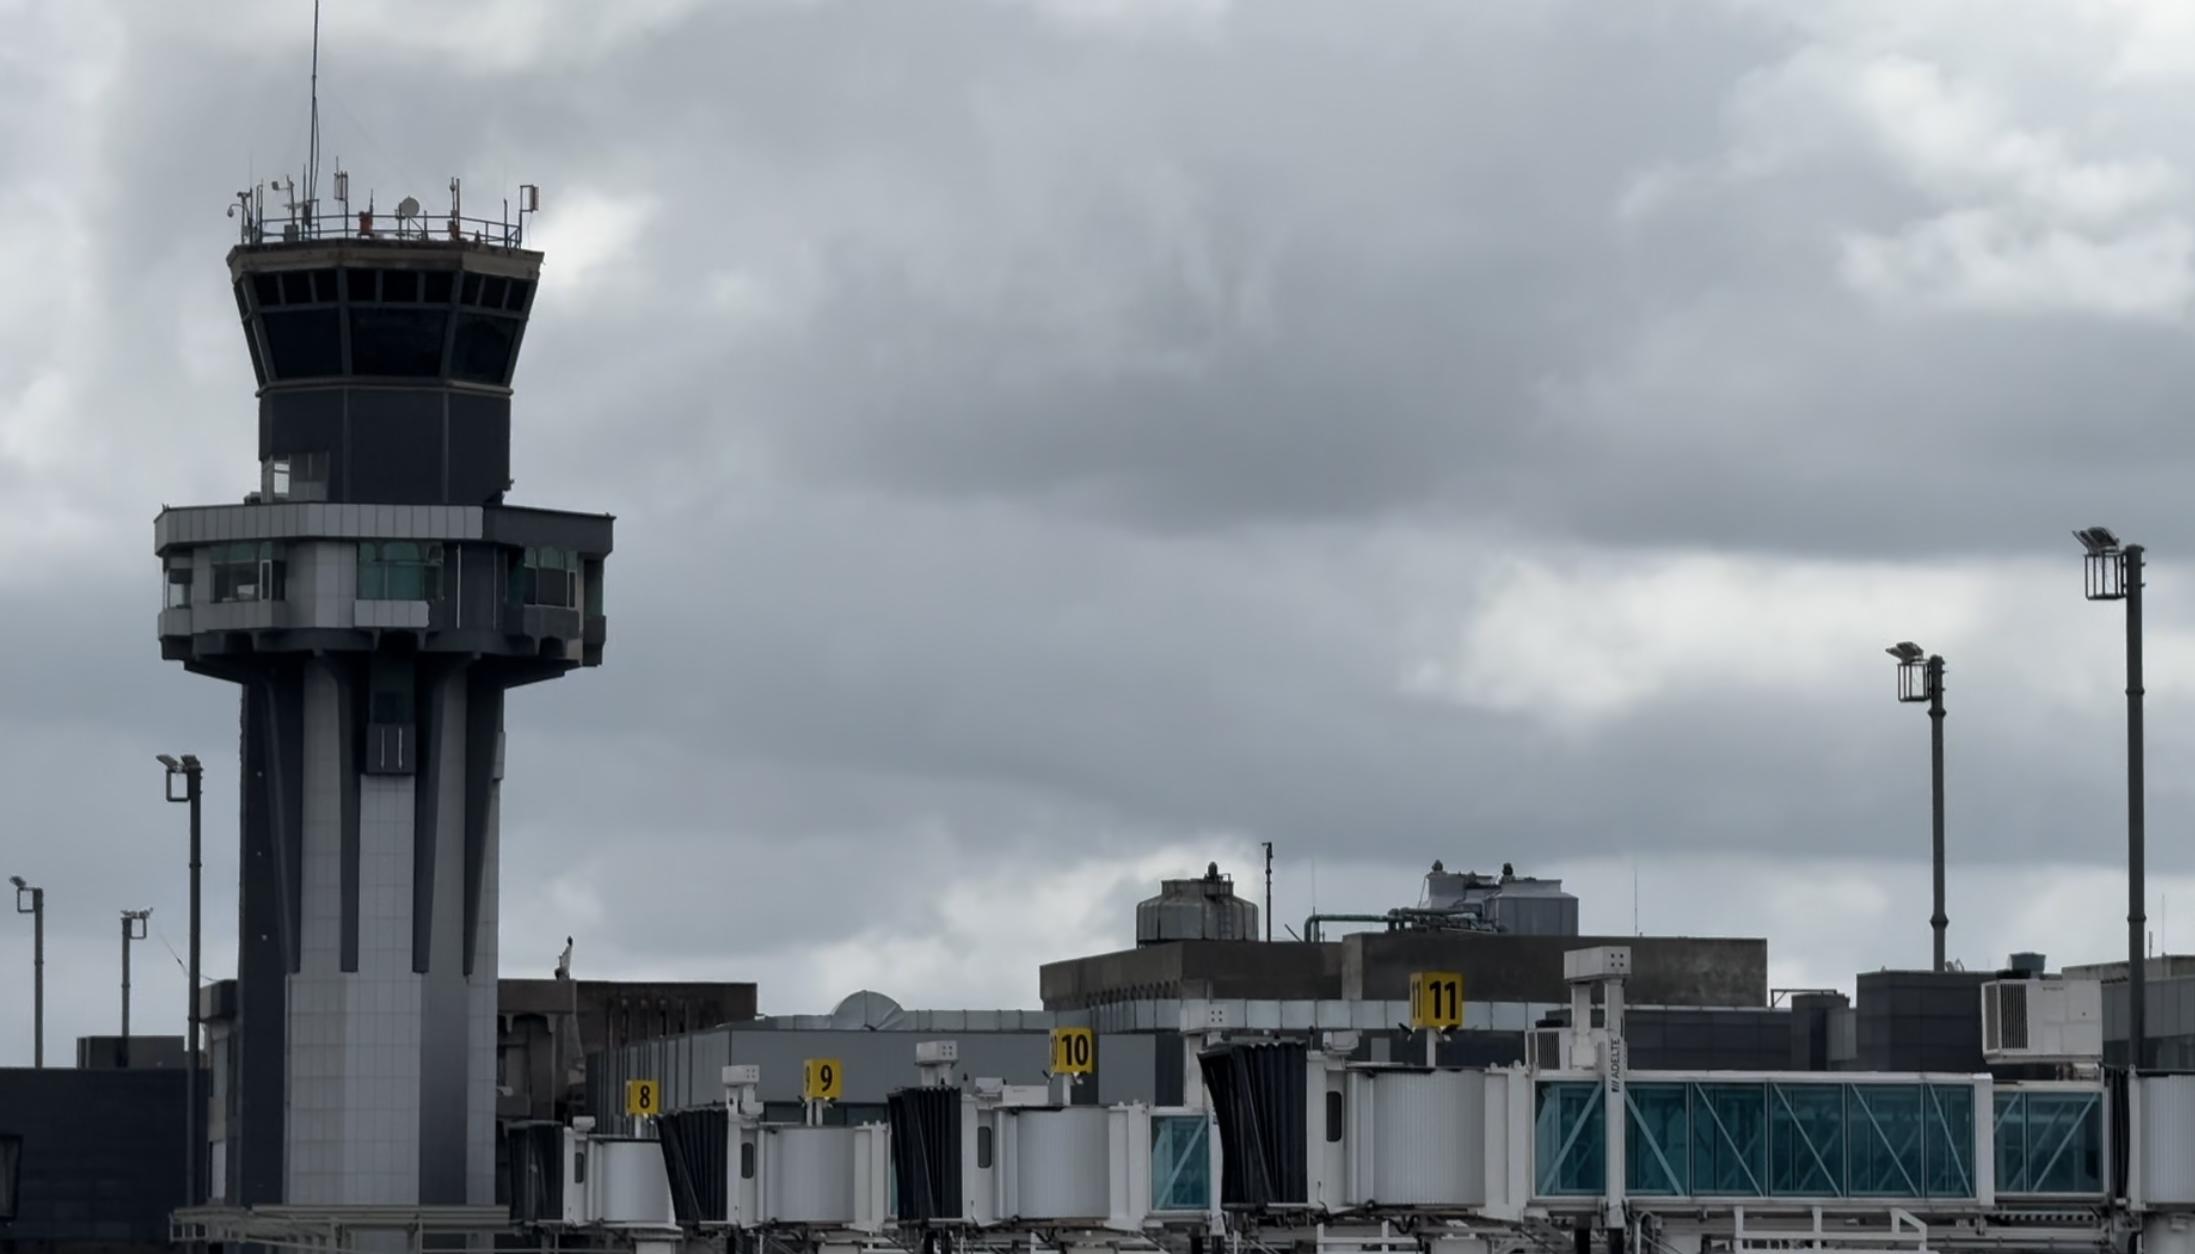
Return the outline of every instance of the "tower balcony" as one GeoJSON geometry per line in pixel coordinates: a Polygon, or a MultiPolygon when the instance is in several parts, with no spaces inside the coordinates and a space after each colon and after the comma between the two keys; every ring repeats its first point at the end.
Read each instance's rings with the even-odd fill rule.
{"type": "Polygon", "coordinates": [[[546,674],[600,663],[607,635],[603,591],[614,520],[607,516],[504,506],[417,506],[290,502],[163,509],[155,523],[155,545],[164,573],[164,600],[157,624],[164,655],[212,671],[235,669],[254,658],[313,652],[398,651],[469,654],[532,663],[546,674]]]}

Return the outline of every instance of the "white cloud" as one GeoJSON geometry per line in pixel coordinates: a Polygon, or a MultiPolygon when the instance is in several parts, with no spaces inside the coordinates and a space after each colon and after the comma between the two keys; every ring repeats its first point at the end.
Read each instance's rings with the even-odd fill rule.
{"type": "Polygon", "coordinates": [[[1483,581],[1481,606],[1463,625],[1455,653],[1423,656],[1405,678],[1413,692],[1581,728],[1631,712],[1664,694],[1687,690],[1801,689],[1850,682],[1891,622],[1930,641],[1955,640],[1973,632],[1994,592],[1987,577],[1969,571],[1935,574],[1887,565],[1776,561],[1683,553],[1659,558],[1581,556],[1560,562],[1515,560],[1483,581]]]}
{"type": "Polygon", "coordinates": [[[2063,312],[2179,322],[2185,315],[2195,286],[2195,229],[2177,218],[2107,238],[2096,238],[2061,227],[2017,220],[2001,210],[1973,209],[1950,212],[1908,226],[1890,237],[1857,233],[1844,241],[1839,272],[1855,290],[1883,300],[2004,314],[2063,312]]]}
{"type": "Polygon", "coordinates": [[[628,296],[646,290],[646,275],[634,271],[639,246],[654,220],[660,201],[650,193],[581,186],[567,189],[555,188],[544,194],[544,211],[530,221],[527,246],[548,253],[541,299],[547,310],[574,308],[581,302],[628,296]]]}

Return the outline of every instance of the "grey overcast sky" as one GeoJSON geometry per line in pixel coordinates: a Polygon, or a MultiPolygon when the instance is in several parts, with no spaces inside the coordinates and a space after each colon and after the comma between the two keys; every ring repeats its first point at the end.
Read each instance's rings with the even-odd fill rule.
{"type": "MultiPolygon", "coordinates": [[[[2118,617],[2081,601],[2072,527],[2101,521],[2151,544],[2151,910],[2164,946],[2195,947],[2195,509],[2195,130],[2195,11],[2173,0],[1459,2],[1455,0],[564,0],[328,0],[321,61],[324,145],[363,196],[441,206],[454,173],[474,211],[533,181],[547,266],[517,384],[516,500],[618,514],[606,666],[514,697],[503,815],[504,971],[545,975],[569,933],[582,976],[758,979],[769,1011],[821,1010],[860,986],[928,1006],[1034,1006],[1039,961],[1129,944],[1133,900],[1214,858],[1249,885],[1258,840],[1276,842],[1279,917],[1412,901],[1426,862],[1565,875],[1592,929],[1767,935],[1775,984],[1847,984],[1855,970],[1927,961],[1927,720],[1894,704],[1886,643],[1912,637],[1950,658],[1951,952],[1976,966],[2029,946],[2064,961],[2110,959],[2121,945],[2124,797],[2118,617]]],[[[138,951],[139,1024],[180,1030],[184,820],[162,802],[154,752],[195,750],[209,761],[209,969],[233,965],[235,692],[157,660],[151,518],[160,504],[230,501],[255,484],[252,382],[222,270],[233,191],[303,161],[310,5],[0,0],[0,866],[49,888],[50,1049],[114,1026],[118,910],[152,905],[156,937],[138,951]]],[[[27,1060],[28,923],[0,916],[0,1063],[27,1060]]]]}

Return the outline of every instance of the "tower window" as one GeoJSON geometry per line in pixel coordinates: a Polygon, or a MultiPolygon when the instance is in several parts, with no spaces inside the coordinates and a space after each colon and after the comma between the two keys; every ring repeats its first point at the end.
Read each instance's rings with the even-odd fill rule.
{"type": "Polygon", "coordinates": [[[581,556],[577,551],[551,546],[525,548],[521,562],[512,572],[511,600],[518,604],[559,608],[576,608],[581,556]]]}
{"type": "Polygon", "coordinates": [[[265,312],[261,317],[273,375],[280,380],[332,376],[342,374],[341,333],[336,310],[331,308],[265,312]]]}
{"type": "Polygon", "coordinates": [[[213,602],[228,603],[280,600],[284,594],[284,559],[279,549],[270,541],[248,541],[210,546],[213,602]]]}
{"type": "Polygon", "coordinates": [[[505,383],[509,375],[517,341],[518,321],[510,318],[464,312],[458,318],[454,343],[451,373],[460,380],[499,385],[505,383]]]}
{"type": "Polygon", "coordinates": [[[265,491],[268,499],[295,501],[326,501],[329,476],[328,454],[324,451],[282,452],[268,459],[265,491]]]}
{"type": "MultiPolygon", "coordinates": [[[[350,310],[352,370],[357,375],[431,377],[440,374],[448,314],[434,309],[357,307],[350,310]]],[[[416,284],[416,275],[403,275],[416,284]]],[[[403,299],[416,300],[416,292],[403,299]]]]}
{"type": "Polygon", "coordinates": [[[194,573],[188,556],[170,558],[165,572],[164,587],[164,607],[169,609],[186,608],[191,602],[191,591],[194,573]]]}
{"type": "Polygon", "coordinates": [[[391,600],[424,601],[441,599],[443,548],[441,544],[410,541],[364,542],[359,545],[357,595],[361,600],[391,600]]]}

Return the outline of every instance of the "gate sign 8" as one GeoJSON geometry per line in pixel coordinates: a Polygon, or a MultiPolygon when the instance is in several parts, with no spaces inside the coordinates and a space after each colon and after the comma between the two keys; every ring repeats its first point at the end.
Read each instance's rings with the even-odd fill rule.
{"type": "Polygon", "coordinates": [[[1051,1073],[1062,1075],[1077,1075],[1094,1073],[1095,1068],[1094,1031],[1088,1028],[1057,1028],[1051,1032],[1051,1073]]]}
{"type": "Polygon", "coordinates": [[[662,1113],[661,1108],[662,1095],[659,1081],[651,1079],[636,1079],[626,1082],[626,1114],[635,1117],[653,1117],[662,1113]]]}
{"type": "Polygon", "coordinates": [[[841,1098],[843,1091],[843,1066],[840,1060],[832,1058],[813,1058],[804,1061],[803,1099],[814,1101],[835,1101],[841,1098]]]}
{"type": "Polygon", "coordinates": [[[1462,1026],[1463,980],[1459,972],[1419,972],[1412,975],[1410,988],[1411,1024],[1413,1028],[1452,1029],[1462,1026]]]}

